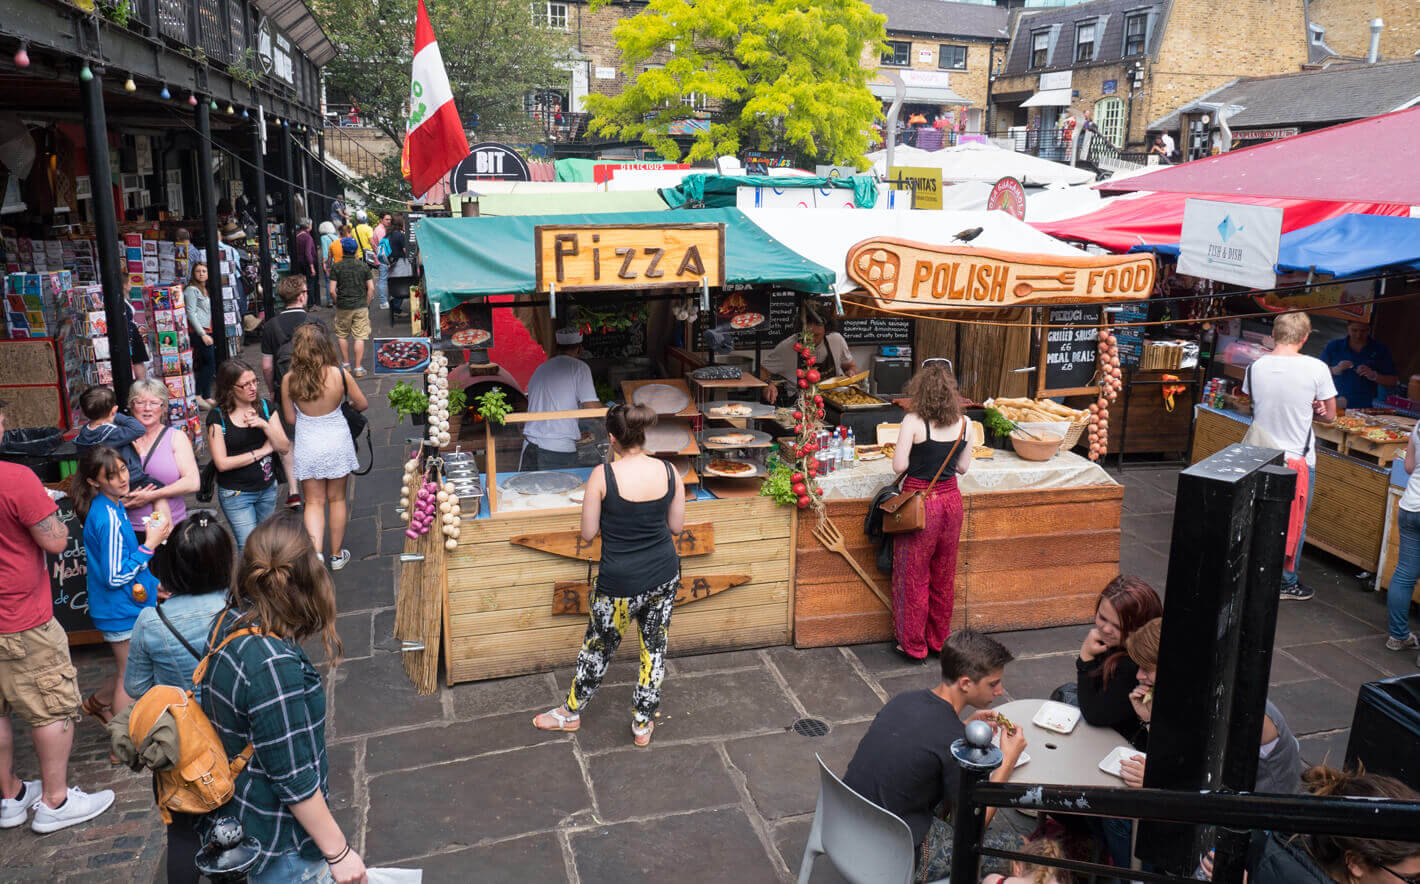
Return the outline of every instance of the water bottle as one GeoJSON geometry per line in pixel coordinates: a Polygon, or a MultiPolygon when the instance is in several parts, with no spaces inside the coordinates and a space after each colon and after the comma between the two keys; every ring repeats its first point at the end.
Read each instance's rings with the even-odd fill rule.
{"type": "Polygon", "coordinates": [[[854,430],[851,427],[847,429],[845,454],[848,463],[856,463],[857,459],[856,450],[856,443],[854,430]]]}

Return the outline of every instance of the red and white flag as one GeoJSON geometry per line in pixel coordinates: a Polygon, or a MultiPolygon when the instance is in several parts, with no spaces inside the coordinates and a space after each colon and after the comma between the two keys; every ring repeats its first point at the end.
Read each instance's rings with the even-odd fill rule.
{"type": "Polygon", "coordinates": [[[425,194],[452,168],[469,154],[469,147],[461,120],[456,110],[449,81],[423,0],[418,3],[408,123],[401,158],[403,174],[416,196],[425,194]]]}

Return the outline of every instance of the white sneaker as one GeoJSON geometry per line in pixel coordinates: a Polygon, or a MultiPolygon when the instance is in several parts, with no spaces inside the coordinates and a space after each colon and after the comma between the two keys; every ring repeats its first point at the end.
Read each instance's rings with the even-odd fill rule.
{"type": "Polygon", "coordinates": [[[1414,632],[1410,632],[1407,638],[1398,640],[1393,638],[1387,638],[1386,646],[1388,650],[1395,651],[1413,650],[1420,647],[1420,642],[1414,632]]]}
{"type": "Polygon", "coordinates": [[[0,828],[11,828],[23,825],[27,819],[29,810],[39,801],[42,795],[42,783],[39,779],[30,781],[23,781],[24,797],[18,800],[6,798],[0,801],[0,828]]]}
{"type": "Polygon", "coordinates": [[[338,571],[344,568],[346,564],[350,561],[351,555],[348,549],[343,549],[339,556],[330,556],[329,561],[329,566],[332,571],[338,571]]]}
{"type": "Polygon", "coordinates": [[[103,813],[113,804],[115,797],[113,790],[101,790],[91,795],[84,792],[77,787],[69,787],[66,800],[58,809],[51,808],[41,800],[37,805],[31,827],[36,833],[45,834],[88,821],[103,813]]]}

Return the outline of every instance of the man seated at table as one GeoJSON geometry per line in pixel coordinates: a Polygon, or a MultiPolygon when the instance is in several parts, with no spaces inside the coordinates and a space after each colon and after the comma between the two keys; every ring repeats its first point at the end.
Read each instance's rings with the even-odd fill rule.
{"type": "Polygon", "coordinates": [[[1321,357],[1330,369],[1338,395],[1349,408],[1370,408],[1380,389],[1397,385],[1398,379],[1392,355],[1388,347],[1372,337],[1369,322],[1352,321],[1347,323],[1347,336],[1330,341],[1325,347],[1321,357]]]}
{"type": "MultiPolygon", "coordinates": [[[[843,780],[859,794],[900,817],[910,826],[920,871],[925,859],[927,879],[943,878],[950,872],[952,827],[942,819],[952,807],[960,770],[949,749],[954,741],[965,738],[965,725],[960,715],[970,708],[979,710],[967,720],[983,720],[1001,732],[994,713],[987,709],[1003,692],[1003,673],[1013,655],[993,638],[969,629],[952,633],[941,650],[941,682],[932,689],[905,692],[894,697],[880,710],[859,744],[843,780]]],[[[1009,779],[1026,744],[1023,729],[1017,727],[999,734],[1004,763],[989,777],[996,783],[1009,779]]],[[[986,810],[985,824],[989,825],[995,808],[986,810]]]]}

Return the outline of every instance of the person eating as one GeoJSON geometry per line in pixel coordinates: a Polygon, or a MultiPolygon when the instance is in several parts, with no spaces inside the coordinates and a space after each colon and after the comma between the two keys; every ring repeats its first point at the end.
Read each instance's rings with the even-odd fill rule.
{"type": "MultiPolygon", "coordinates": [[[[843,375],[850,376],[859,373],[859,368],[842,334],[837,331],[837,323],[828,306],[805,307],[804,328],[812,345],[813,367],[817,369],[822,379],[843,375]]],[[[802,344],[800,335],[792,335],[779,343],[762,360],[762,368],[773,378],[780,378],[791,387],[796,386],[797,371],[803,368],[796,345],[802,344]]],[[[775,403],[781,392],[776,384],[772,383],[765,391],[766,402],[775,403]]]]}
{"type": "MultiPolygon", "coordinates": [[[[583,336],[575,327],[556,330],[556,353],[535,370],[528,384],[528,412],[566,411],[600,407],[589,366],[581,358],[583,336]]],[[[571,468],[577,465],[576,444],[581,435],[577,419],[561,419],[529,422],[523,426],[524,444],[520,469],[529,471],[571,468]]]]}
{"type": "Polygon", "coordinates": [[[1369,322],[1352,321],[1347,323],[1347,336],[1329,341],[1322,353],[1322,360],[1330,369],[1338,396],[1350,408],[1370,408],[1381,388],[1393,386],[1399,381],[1392,355],[1387,345],[1372,338],[1369,322]]]}
{"type": "Polygon", "coordinates": [[[1126,643],[1133,633],[1148,622],[1162,616],[1162,603],[1156,591],[1139,577],[1120,574],[1104,588],[1097,600],[1094,625],[1083,642],[1076,663],[1078,704],[1084,719],[1089,725],[1113,728],[1136,748],[1143,749],[1147,733],[1130,700],[1137,681],[1138,667],[1126,651],[1126,643]]]}

